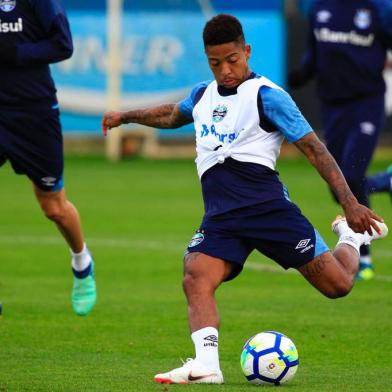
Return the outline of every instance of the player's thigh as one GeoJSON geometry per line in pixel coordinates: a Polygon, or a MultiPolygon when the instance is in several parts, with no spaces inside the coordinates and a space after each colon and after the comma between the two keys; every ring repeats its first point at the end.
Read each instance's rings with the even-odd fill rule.
{"type": "Polygon", "coordinates": [[[328,297],[335,298],[346,295],[352,289],[353,282],[349,275],[346,272],[343,267],[333,255],[329,251],[323,253],[304,265],[297,268],[299,272],[303,275],[308,282],[312,284],[315,288],[328,297]]]}
{"type": "Polygon", "coordinates": [[[292,268],[297,268],[306,264],[322,253],[329,250],[325,242],[318,232],[307,218],[303,215],[298,207],[293,203],[285,199],[271,201],[262,206],[251,218],[247,218],[240,229],[247,237],[247,242],[253,247],[263,254],[276,262],[285,269],[292,268]]]}
{"type": "Polygon", "coordinates": [[[214,289],[220,285],[224,281],[232,274],[233,264],[220,258],[210,256],[200,252],[191,252],[184,256],[184,279],[197,280],[201,281],[201,283],[214,289]]]}
{"type": "MultiPolygon", "coordinates": [[[[203,262],[208,259],[207,265],[211,265],[211,269],[215,268],[215,264],[221,264],[224,260],[225,270],[231,272],[226,276],[224,280],[229,280],[233,279],[241,272],[246,259],[253,248],[249,247],[238,235],[232,233],[225,220],[220,220],[216,221],[213,219],[204,218],[201,226],[196,232],[189,243],[186,250],[186,259],[193,258],[192,254],[195,253],[202,255],[203,262]]],[[[196,261],[200,260],[201,256],[197,256],[196,261]]]]}
{"type": "Polygon", "coordinates": [[[63,142],[58,110],[40,110],[36,111],[26,111],[22,113],[18,113],[10,112],[3,115],[3,138],[4,144],[2,148],[6,157],[10,162],[14,170],[18,174],[22,174],[27,175],[36,186],[45,191],[59,191],[62,187],[62,177],[64,164],[63,159],[63,142]]]}

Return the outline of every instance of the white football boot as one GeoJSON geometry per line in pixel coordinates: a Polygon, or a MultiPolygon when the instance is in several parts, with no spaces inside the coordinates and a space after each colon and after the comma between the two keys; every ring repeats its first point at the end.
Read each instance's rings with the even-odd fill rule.
{"type": "Polygon", "coordinates": [[[166,373],[158,374],[154,376],[154,381],[161,384],[223,384],[224,382],[223,376],[221,370],[215,371],[217,370],[212,371],[208,369],[202,364],[193,359],[189,358],[183,365],[183,366],[172,370],[166,373]]]}
{"type": "MultiPolygon", "coordinates": [[[[366,232],[362,234],[365,240],[364,244],[370,244],[371,241],[382,238],[386,237],[388,233],[388,228],[386,224],[382,222],[375,221],[381,231],[381,234],[377,233],[372,226],[372,235],[366,232]]],[[[332,231],[340,237],[344,233],[351,230],[348,225],[345,217],[338,215],[332,223],[332,231]]]]}

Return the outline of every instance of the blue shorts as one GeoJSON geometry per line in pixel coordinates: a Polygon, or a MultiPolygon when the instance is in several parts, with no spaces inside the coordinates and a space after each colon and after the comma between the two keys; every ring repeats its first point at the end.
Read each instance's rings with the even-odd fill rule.
{"type": "Polygon", "coordinates": [[[63,179],[62,179],[64,164],[63,159],[63,142],[58,109],[40,109],[30,110],[1,108],[0,113],[0,167],[7,159],[11,164],[15,173],[27,175],[36,186],[45,191],[58,191],[62,189],[63,185],[63,179]]]}
{"type": "Polygon", "coordinates": [[[309,262],[319,255],[330,250],[313,225],[302,215],[298,207],[290,201],[285,199],[278,199],[231,211],[214,217],[204,218],[200,227],[188,245],[186,253],[199,252],[234,263],[233,271],[227,280],[232,279],[240,273],[249,254],[255,249],[278,263],[284,268],[297,268],[309,262]]]}

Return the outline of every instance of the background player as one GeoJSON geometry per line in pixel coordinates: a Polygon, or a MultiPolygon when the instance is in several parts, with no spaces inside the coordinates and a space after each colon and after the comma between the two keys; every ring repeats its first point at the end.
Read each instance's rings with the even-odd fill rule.
{"type": "MultiPolygon", "coordinates": [[[[392,2],[382,0],[317,0],[310,3],[308,45],[300,67],[289,74],[289,86],[293,88],[301,86],[317,75],[319,97],[321,102],[322,122],[327,147],[339,165],[353,193],[362,204],[369,206],[368,195],[374,192],[392,192],[392,166],[384,173],[366,177],[366,173],[376,146],[380,131],[384,123],[385,111],[385,85],[383,73],[387,49],[392,47],[392,2]]],[[[370,279],[374,274],[368,244],[361,247],[360,271],[357,278],[370,279]]]]}
{"type": "Polygon", "coordinates": [[[197,359],[190,359],[182,367],[154,376],[157,383],[224,383],[220,369],[218,351],[219,340],[218,335],[219,319],[214,293],[221,283],[238,276],[249,253],[256,249],[286,268],[296,268],[315,287],[326,296],[333,298],[344,296],[351,290],[359,262],[359,245],[386,235],[387,229],[380,218],[356,200],[334,160],[326,148],[319,140],[288,94],[269,80],[252,72],[248,65],[251,49],[245,42],[241,24],[234,16],[221,14],[207,22],[203,34],[204,45],[209,65],[216,81],[199,83],[187,98],[178,104],[168,104],[146,109],[105,113],[102,122],[104,135],[111,128],[130,122],[161,128],[171,128],[194,122],[197,146],[197,167],[202,186],[205,210],[203,221],[188,246],[185,259],[183,286],[188,302],[188,316],[197,359]],[[353,231],[341,217],[334,222],[333,228],[340,238],[332,254],[318,233],[293,202],[287,198],[287,194],[274,169],[282,141],[285,137],[303,152],[335,192],[346,213],[347,220],[353,231]]]}
{"type": "Polygon", "coordinates": [[[85,245],[78,212],[71,202],[67,200],[63,185],[63,148],[58,106],[55,87],[48,64],[67,59],[72,55],[73,47],[68,21],[59,0],[18,0],[0,2],[0,166],[8,160],[17,174],[26,174],[32,182],[36,197],[46,217],[55,222],[58,228],[71,249],[74,280],[72,295],[73,310],[79,315],[85,315],[90,312],[96,302],[96,290],[93,272],[93,260],[85,245]]]}

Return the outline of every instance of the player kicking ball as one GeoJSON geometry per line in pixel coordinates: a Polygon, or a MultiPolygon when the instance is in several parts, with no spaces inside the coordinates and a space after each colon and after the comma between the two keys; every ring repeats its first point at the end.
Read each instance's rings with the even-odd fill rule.
{"type": "Polygon", "coordinates": [[[335,161],[313,131],[288,94],[269,80],[251,71],[248,62],[251,52],[250,46],[246,44],[241,24],[234,16],[221,14],[208,21],[203,32],[205,53],[215,80],[197,84],[188,97],[177,104],[168,104],[146,109],[105,113],[102,122],[104,134],[113,127],[132,122],[158,128],[174,128],[193,122],[196,132],[197,168],[201,183],[205,209],[205,216],[187,248],[184,260],[183,288],[188,302],[188,313],[191,336],[195,346],[195,359],[189,359],[180,367],[165,373],[157,374],[154,379],[158,383],[169,384],[208,383],[221,385],[224,381],[219,362],[219,318],[214,293],[223,282],[233,279],[240,273],[249,254],[256,249],[285,268],[296,268],[320,293],[332,299],[347,295],[352,289],[359,264],[359,246],[385,236],[388,230],[381,217],[359,203],[352,193],[335,161]],[[290,199],[275,170],[276,161],[284,138],[295,145],[307,158],[338,196],[346,217],[338,217],[333,224],[333,230],[339,238],[335,249],[331,252],[318,232],[290,199]]]}
{"type": "Polygon", "coordinates": [[[93,260],[85,244],[78,212],[73,204],[67,199],[64,188],[63,175],[64,164],[63,155],[63,143],[56,90],[50,71],[49,64],[64,60],[71,56],[73,50],[72,39],[67,18],[59,0],[20,0],[16,1],[0,1],[0,17],[2,29],[0,40],[0,167],[8,160],[16,173],[26,175],[31,180],[35,195],[45,216],[55,223],[71,250],[72,259],[73,283],[71,298],[73,310],[78,315],[83,316],[92,311],[96,301],[96,291],[93,260]]]}

